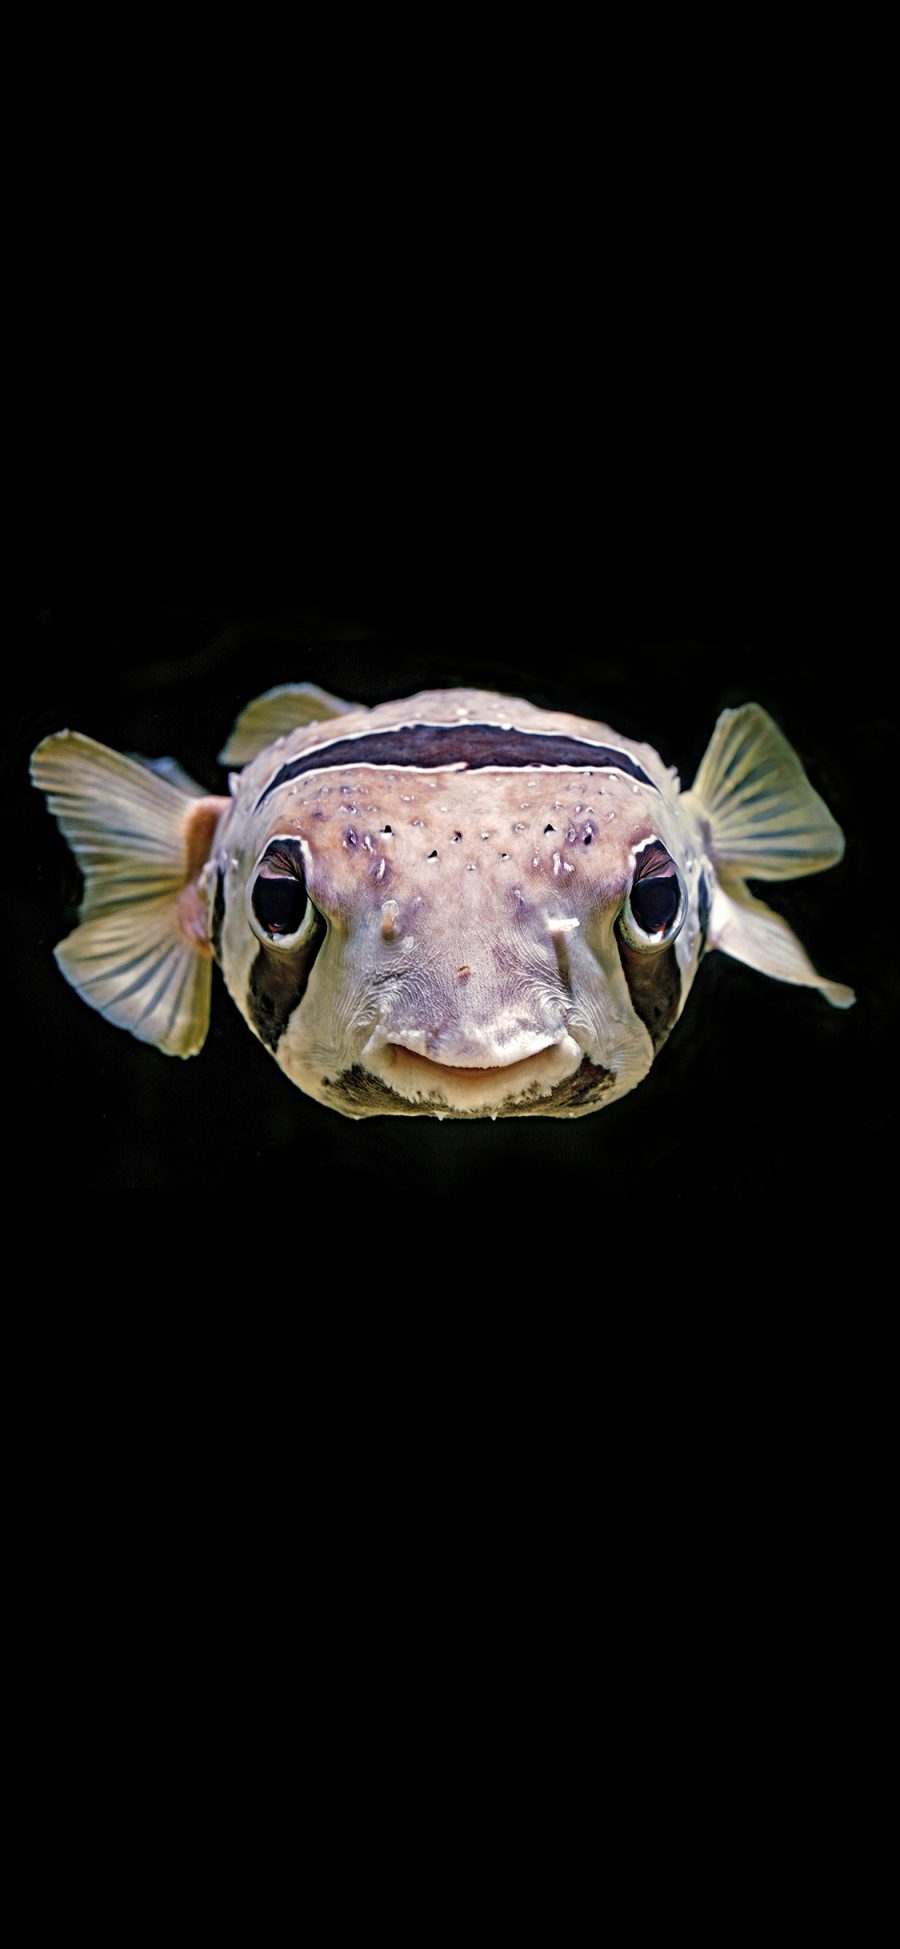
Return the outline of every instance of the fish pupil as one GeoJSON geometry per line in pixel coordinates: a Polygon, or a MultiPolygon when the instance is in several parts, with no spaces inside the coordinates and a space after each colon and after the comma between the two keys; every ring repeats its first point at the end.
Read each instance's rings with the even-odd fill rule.
{"type": "Polygon", "coordinates": [[[631,910],[637,924],[645,933],[652,934],[667,930],[677,917],[680,901],[680,891],[677,879],[673,876],[640,881],[633,887],[631,895],[631,910]]]}
{"type": "Polygon", "coordinates": [[[293,877],[264,877],[260,875],[256,882],[253,893],[254,911],[263,928],[272,935],[290,935],[297,931],[302,921],[306,903],[305,887],[293,877]]]}

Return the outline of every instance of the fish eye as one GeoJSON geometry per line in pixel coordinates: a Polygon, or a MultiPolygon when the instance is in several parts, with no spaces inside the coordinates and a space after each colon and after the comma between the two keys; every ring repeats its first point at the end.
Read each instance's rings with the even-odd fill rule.
{"type": "Polygon", "coordinates": [[[687,913],[687,901],[684,886],[674,862],[659,841],[654,841],[639,854],[635,880],[619,916],[619,929],[630,946],[645,950],[668,945],[680,931],[687,913]]]}
{"type": "Polygon", "coordinates": [[[315,922],[315,912],[307,892],[303,870],[302,851],[295,840],[271,843],[263,856],[249,890],[247,906],[248,916],[253,931],[264,943],[293,948],[305,941],[315,922]]]}

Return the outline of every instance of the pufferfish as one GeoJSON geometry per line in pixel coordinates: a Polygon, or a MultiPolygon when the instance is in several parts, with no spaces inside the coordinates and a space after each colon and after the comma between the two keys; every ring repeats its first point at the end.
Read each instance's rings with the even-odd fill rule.
{"type": "Polygon", "coordinates": [[[841,859],[844,837],[774,720],[755,702],[722,713],[690,791],[652,748],[589,720],[478,689],[434,690],[366,709],[305,684],[280,686],[248,705],[220,757],[231,767],[228,797],[208,796],[170,761],[135,760],[68,729],[45,739],[32,755],[32,771],[78,860],[86,884],[79,925],[55,950],[63,976],[110,1021],[169,1055],[194,1056],[207,1036],[213,960],[245,1019],[291,1081],[319,1103],[355,1119],[384,1114],[439,1117],[582,1116],[618,1100],[643,1079],[682,1012],[703,955],[716,948],[772,978],[818,988],[833,1006],[849,1007],[853,991],[818,974],[788,923],[748,890],[746,880],[782,880],[823,870],[841,859]]]}

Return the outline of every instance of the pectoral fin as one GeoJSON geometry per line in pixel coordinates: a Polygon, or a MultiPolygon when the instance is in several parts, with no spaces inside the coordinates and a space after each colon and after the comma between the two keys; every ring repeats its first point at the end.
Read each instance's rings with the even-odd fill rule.
{"type": "Polygon", "coordinates": [[[44,740],[31,757],[32,779],[43,792],[83,870],[85,889],[78,928],[54,951],[62,972],[82,998],[116,1024],[168,1054],[190,1056],[201,1048],[208,1028],[211,965],[201,878],[218,819],[228,800],[194,795],[160,777],[145,764],[125,757],[79,733],[65,731],[44,740]]]}
{"type": "Polygon", "coordinates": [[[726,875],[764,879],[790,879],[822,870],[838,862],[844,851],[843,833],[810,783],[796,753],[766,711],[753,703],[721,713],[691,790],[683,796],[705,824],[711,858],[726,875]]]}
{"type": "Polygon", "coordinates": [[[841,859],[845,844],[841,830],[808,780],[799,758],[767,712],[753,703],[721,713],[691,791],[682,796],[696,818],[704,849],[715,871],[707,944],[778,980],[818,988],[835,1007],[849,1007],[855,1000],[853,989],[820,976],[788,923],[749,892],[744,878],[791,879],[823,870],[841,859]]]}
{"type": "Polygon", "coordinates": [[[854,991],[847,986],[828,980],[817,972],[787,921],[753,896],[740,879],[723,877],[714,888],[709,921],[709,946],[717,948],[761,973],[785,982],[818,988],[834,1007],[850,1007],[855,1001],[854,991]]]}
{"type": "Polygon", "coordinates": [[[278,686],[253,700],[241,713],[218,760],[222,764],[244,765],[277,738],[311,722],[322,721],[351,712],[360,707],[342,700],[311,683],[278,686]]]}

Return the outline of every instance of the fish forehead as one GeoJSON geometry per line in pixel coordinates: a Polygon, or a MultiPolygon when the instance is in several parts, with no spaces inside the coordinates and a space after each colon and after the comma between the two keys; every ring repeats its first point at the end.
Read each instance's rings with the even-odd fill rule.
{"type": "Polygon", "coordinates": [[[492,771],[428,773],[414,770],[379,771],[360,768],[308,772],[274,792],[256,816],[249,851],[255,856],[279,836],[294,835],[304,841],[311,892],[336,912],[354,913],[389,899],[417,898],[421,907],[441,906],[446,926],[484,907],[488,916],[542,904],[556,910],[577,911],[600,896],[620,900],[633,875],[635,849],[654,833],[673,845],[671,812],[667,819],[655,792],[605,771],[492,771]]]}

